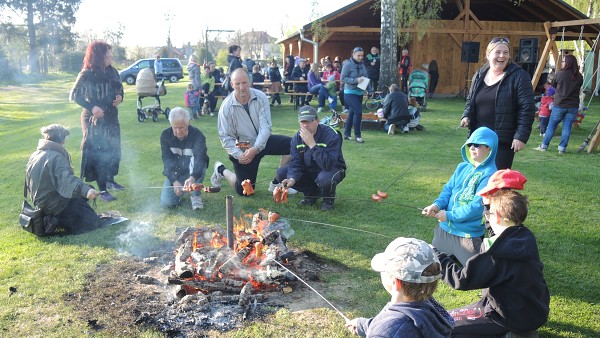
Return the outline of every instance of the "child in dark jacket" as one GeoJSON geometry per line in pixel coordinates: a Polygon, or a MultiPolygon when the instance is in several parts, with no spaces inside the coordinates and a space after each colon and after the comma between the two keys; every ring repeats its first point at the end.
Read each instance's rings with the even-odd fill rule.
{"type": "MultiPolygon", "coordinates": [[[[263,83],[264,81],[264,76],[260,73],[261,70],[259,65],[254,65],[251,70],[252,72],[252,83],[263,83]]],[[[262,91],[262,84],[260,85],[253,85],[253,88],[262,91]]]]}
{"type": "Polygon", "coordinates": [[[277,102],[278,106],[282,105],[281,104],[280,92],[282,91],[282,87],[281,83],[282,79],[281,74],[276,62],[274,60],[270,65],[268,75],[270,82],[269,90],[272,96],[271,107],[277,102]]]}
{"type": "Polygon", "coordinates": [[[481,299],[475,303],[450,311],[456,324],[452,337],[499,336],[511,332],[525,335],[536,330],[547,322],[549,311],[549,293],[543,274],[543,264],[540,260],[536,239],[532,232],[523,225],[528,213],[527,198],[511,188],[517,186],[521,189],[526,179],[520,172],[509,170],[501,170],[492,177],[487,186],[477,194],[489,200],[489,208],[484,214],[489,223],[494,235],[483,242],[480,253],[470,258],[462,268],[445,253],[435,250],[442,267],[443,280],[455,290],[471,290],[483,288],[481,299]]]}
{"type": "Polygon", "coordinates": [[[371,261],[371,265],[374,270],[381,273],[381,282],[391,296],[391,300],[375,318],[356,318],[347,322],[346,327],[353,333],[362,337],[450,337],[451,331],[454,325],[453,320],[449,314],[432,296],[436,289],[440,276],[440,264],[433,250],[426,242],[413,238],[399,237],[390,243],[384,252],[376,255],[371,261]]]}

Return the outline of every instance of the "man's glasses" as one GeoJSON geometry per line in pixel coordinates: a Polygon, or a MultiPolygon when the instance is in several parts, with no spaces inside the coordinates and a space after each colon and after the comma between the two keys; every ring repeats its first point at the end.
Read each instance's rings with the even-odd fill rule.
{"type": "Polygon", "coordinates": [[[491,43],[497,43],[510,44],[510,42],[508,38],[502,37],[496,37],[491,40],[491,43]]]}
{"type": "Polygon", "coordinates": [[[478,149],[479,148],[482,146],[484,146],[483,144],[469,143],[467,145],[468,148],[473,147],[478,149]]]}

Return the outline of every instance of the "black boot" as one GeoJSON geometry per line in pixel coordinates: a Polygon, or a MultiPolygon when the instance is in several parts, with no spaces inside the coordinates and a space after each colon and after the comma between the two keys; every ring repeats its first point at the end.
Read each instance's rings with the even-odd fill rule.
{"type": "Polygon", "coordinates": [[[322,203],[321,207],[321,211],[330,211],[334,209],[334,201],[335,197],[324,197],[322,203]]]}

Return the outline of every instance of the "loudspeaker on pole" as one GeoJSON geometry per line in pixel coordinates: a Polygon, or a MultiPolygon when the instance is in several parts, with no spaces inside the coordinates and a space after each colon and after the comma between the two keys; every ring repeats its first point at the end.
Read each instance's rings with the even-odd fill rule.
{"type": "Polygon", "coordinates": [[[463,42],[462,44],[461,57],[461,62],[466,63],[475,63],[479,62],[480,42],[463,42]]]}

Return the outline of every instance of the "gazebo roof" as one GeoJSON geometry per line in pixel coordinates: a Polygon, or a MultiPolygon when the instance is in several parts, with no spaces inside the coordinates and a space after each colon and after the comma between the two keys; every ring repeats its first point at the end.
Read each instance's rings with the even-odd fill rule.
{"type": "MultiPolygon", "coordinates": [[[[536,22],[570,21],[588,19],[588,17],[562,0],[522,0],[519,5],[517,0],[470,0],[470,10],[479,21],[536,22]]],[[[328,28],[353,27],[358,29],[348,33],[348,39],[355,38],[357,34],[365,35],[380,34],[370,30],[362,30],[358,28],[380,28],[380,22],[379,9],[376,13],[373,7],[375,0],[359,0],[320,18],[328,28]]],[[[440,18],[444,20],[454,20],[461,14],[461,10],[457,5],[456,1],[448,0],[443,3],[440,18]]],[[[577,39],[582,25],[565,26],[566,39],[570,40],[577,39]]],[[[584,28],[584,33],[595,35],[600,34],[600,24],[586,24],[584,28]]],[[[279,43],[298,37],[300,33],[295,33],[276,42],[279,43]]],[[[312,22],[301,27],[306,31],[310,31],[312,22]]],[[[337,35],[336,39],[344,38],[337,35]]]]}

